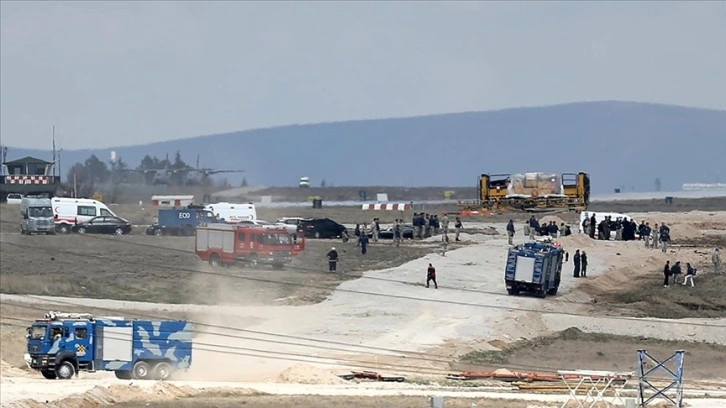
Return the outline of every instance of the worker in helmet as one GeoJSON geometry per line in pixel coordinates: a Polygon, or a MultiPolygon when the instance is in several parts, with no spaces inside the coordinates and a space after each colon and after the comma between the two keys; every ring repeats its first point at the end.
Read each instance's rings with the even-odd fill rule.
{"type": "Polygon", "coordinates": [[[329,268],[329,272],[335,272],[337,268],[338,254],[335,247],[332,247],[330,251],[327,254],[329,268]]]}

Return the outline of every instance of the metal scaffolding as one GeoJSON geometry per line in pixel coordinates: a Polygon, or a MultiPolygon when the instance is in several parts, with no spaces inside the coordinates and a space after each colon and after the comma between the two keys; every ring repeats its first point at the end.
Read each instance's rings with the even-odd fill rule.
{"type": "Polygon", "coordinates": [[[671,403],[676,407],[683,408],[683,373],[684,351],[679,350],[662,362],[649,355],[646,351],[647,350],[638,350],[638,362],[637,371],[638,375],[640,407],[646,407],[649,403],[658,398],[665,399],[671,403]],[[662,387],[654,384],[654,380],[664,380],[668,381],[662,387]],[[664,373],[667,377],[655,377],[659,373],[664,373]]]}

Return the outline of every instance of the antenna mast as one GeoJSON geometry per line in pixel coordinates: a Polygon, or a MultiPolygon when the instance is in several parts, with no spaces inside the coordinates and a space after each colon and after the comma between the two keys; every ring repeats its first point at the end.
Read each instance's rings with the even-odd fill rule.
{"type": "Polygon", "coordinates": [[[52,174],[55,178],[57,175],[57,166],[56,155],[55,134],[55,127],[53,124],[52,131],[52,140],[53,160],[53,174],[52,174]]]}

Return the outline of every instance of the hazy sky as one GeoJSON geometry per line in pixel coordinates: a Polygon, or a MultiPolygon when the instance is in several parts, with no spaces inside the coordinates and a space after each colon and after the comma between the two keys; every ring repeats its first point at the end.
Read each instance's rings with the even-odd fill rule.
{"type": "Polygon", "coordinates": [[[574,2],[443,2],[264,2],[57,2],[1,1],[0,6],[0,143],[16,147],[50,148],[51,128],[55,123],[58,146],[68,149],[119,146],[278,125],[494,109],[589,100],[630,100],[726,109],[726,2],[624,2],[616,3],[574,2]]]}

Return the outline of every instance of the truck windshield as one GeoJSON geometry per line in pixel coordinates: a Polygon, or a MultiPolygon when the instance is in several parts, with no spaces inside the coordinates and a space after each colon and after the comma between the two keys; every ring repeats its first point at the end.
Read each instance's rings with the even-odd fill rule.
{"type": "Polygon", "coordinates": [[[31,207],[28,209],[29,217],[43,217],[48,218],[53,217],[53,211],[51,207],[31,207]]]}
{"type": "Polygon", "coordinates": [[[33,325],[30,329],[30,337],[31,339],[42,340],[44,339],[46,333],[47,327],[46,325],[33,325]]]}
{"type": "Polygon", "coordinates": [[[286,234],[263,234],[263,243],[270,245],[291,245],[291,237],[286,234]]]}

